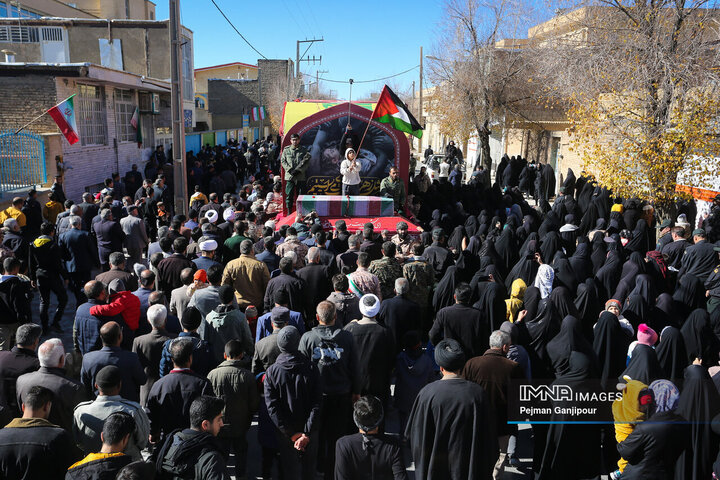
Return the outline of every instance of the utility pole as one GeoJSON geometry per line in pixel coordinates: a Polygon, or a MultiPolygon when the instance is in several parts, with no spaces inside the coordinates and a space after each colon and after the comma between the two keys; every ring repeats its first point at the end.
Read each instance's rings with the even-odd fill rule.
{"type": "Polygon", "coordinates": [[[300,62],[311,62],[315,65],[315,62],[321,63],[323,57],[316,58],[313,54],[313,58],[304,58],[306,53],[312,45],[316,42],[323,42],[324,38],[319,39],[314,39],[298,40],[296,43],[296,78],[300,79],[300,62]],[[309,44],[305,51],[301,56],[300,51],[300,43],[307,43],[309,44]]]}
{"type": "Polygon", "coordinates": [[[424,47],[420,46],[420,57],[419,80],[419,123],[424,127],[425,123],[423,115],[423,48],[424,47]]]}
{"type": "Polygon", "coordinates": [[[319,97],[319,74],[324,73],[322,74],[330,72],[328,70],[324,70],[320,71],[321,70],[316,70],[316,97],[319,97]]]}
{"type": "Polygon", "coordinates": [[[258,112],[260,123],[259,138],[264,138],[264,122],[262,116],[262,101],[261,78],[261,71],[259,67],[258,70],[258,112]]]}
{"type": "Polygon", "coordinates": [[[180,17],[180,0],[169,0],[169,29],[171,53],[171,108],[173,141],[172,152],[173,159],[175,214],[186,214],[187,192],[185,157],[185,141],[182,87],[180,17]]]}

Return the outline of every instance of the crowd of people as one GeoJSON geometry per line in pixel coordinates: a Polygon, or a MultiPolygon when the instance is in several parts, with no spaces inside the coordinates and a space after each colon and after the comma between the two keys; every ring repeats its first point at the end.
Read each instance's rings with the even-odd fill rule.
{"type": "Polygon", "coordinates": [[[699,218],[692,202],[679,202],[672,219],[660,219],[651,205],[641,199],[615,197],[588,175],[568,172],[557,192],[552,167],[503,156],[493,179],[488,171],[478,167],[466,183],[429,179],[423,169],[409,182],[405,214],[422,232],[410,236],[408,222],[398,221],[395,233],[376,232],[371,222],[352,232],[341,219],[327,232],[312,213],[280,228],[276,222],[283,207],[279,162],[287,155],[269,141],[201,149],[188,163],[191,192],[187,217],[172,212],[172,167],[159,147],[141,175],[135,165],[123,178],[113,173],[101,192],[86,192],[79,203],[65,197],[60,176],[43,209],[33,191],[0,213],[3,223],[0,313],[0,476],[10,479],[171,478],[222,479],[247,477],[249,442],[260,446],[262,478],[271,478],[275,468],[282,478],[405,479],[411,462],[417,479],[501,479],[507,466],[520,467],[517,425],[508,422],[512,382],[543,382],[584,387],[594,380],[606,392],[624,392],[609,408],[607,424],[572,424],[567,414],[553,414],[551,425],[532,425],[532,471],[541,479],[627,478],[708,479],[720,471],[720,260],[720,195],[708,217],[699,218]],[[76,302],[73,325],[62,323],[69,290],[76,302]],[[39,312],[32,309],[34,291],[40,294],[39,312]],[[71,328],[72,346],[58,337],[71,328]],[[50,321],[51,293],[57,306],[50,321]]]}

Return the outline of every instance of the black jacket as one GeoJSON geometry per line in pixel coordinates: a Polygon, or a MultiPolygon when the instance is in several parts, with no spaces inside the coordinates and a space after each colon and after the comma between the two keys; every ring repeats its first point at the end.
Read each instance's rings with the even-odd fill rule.
{"type": "Polygon", "coordinates": [[[63,275],[64,273],[62,250],[52,238],[47,236],[40,236],[30,244],[29,251],[29,277],[34,280],[39,276],[44,276],[48,277],[56,275],[63,275]]]}
{"type": "MultiPolygon", "coordinates": [[[[306,298],[308,291],[305,287],[305,282],[299,278],[294,274],[281,274],[271,279],[268,283],[264,297],[264,305],[263,312],[270,312],[274,305],[274,295],[276,291],[285,290],[288,294],[290,302],[288,306],[289,310],[305,313],[306,311],[305,306],[308,302],[306,298]]],[[[306,323],[309,320],[305,319],[306,323]]]]}
{"type": "Polygon", "coordinates": [[[652,415],[648,421],[637,424],[633,432],[622,442],[617,445],[619,454],[629,462],[624,471],[622,477],[625,480],[670,480],[674,478],[675,465],[681,453],[690,443],[690,429],[683,418],[671,412],[663,412],[652,415]]]}
{"type": "Polygon", "coordinates": [[[267,369],[264,382],[265,400],[269,416],[277,428],[288,437],[300,432],[310,434],[318,429],[323,389],[319,371],[305,356],[299,353],[281,353],[274,364],[267,369]]]}
{"type": "Polygon", "coordinates": [[[321,264],[309,264],[297,271],[297,277],[305,282],[306,302],[306,307],[303,311],[306,322],[311,324],[314,323],[315,310],[317,305],[328,297],[332,291],[332,287],[331,282],[332,272],[328,266],[321,264]]]}
{"type": "Polygon", "coordinates": [[[0,324],[27,323],[32,321],[32,314],[30,304],[32,298],[31,283],[16,276],[0,282],[0,324]]]}
{"type": "Polygon", "coordinates": [[[151,431],[154,436],[163,431],[166,435],[179,428],[188,428],[190,408],[193,401],[201,395],[213,395],[213,388],[207,379],[198,375],[190,370],[173,371],[156,382],[151,389],[148,399],[147,406],[151,423],[151,431]]]}
{"type": "Polygon", "coordinates": [[[132,462],[132,457],[128,455],[123,454],[85,462],[71,468],[67,472],[65,476],[65,480],[114,480],[121,469],[132,462]]]}
{"type": "Polygon", "coordinates": [[[395,339],[396,349],[396,354],[403,350],[403,338],[406,333],[411,330],[420,330],[420,306],[415,302],[405,297],[405,295],[396,295],[396,296],[382,301],[381,307],[378,316],[378,321],[384,325],[392,331],[395,339]]]}
{"type": "Polygon", "coordinates": [[[489,330],[487,323],[478,309],[463,304],[456,304],[438,311],[435,321],[429,333],[430,341],[436,346],[441,340],[451,338],[457,340],[464,349],[467,359],[480,355],[488,348],[489,336],[489,330]]]}
{"type": "Polygon", "coordinates": [[[388,437],[383,434],[367,435],[367,444],[360,432],[352,435],[345,436],[338,440],[335,447],[336,454],[335,473],[335,478],[345,480],[404,480],[408,479],[400,447],[388,437]]]}
{"type": "Polygon", "coordinates": [[[80,459],[81,453],[75,446],[74,441],[66,431],[44,419],[35,418],[31,419],[16,418],[4,428],[0,429],[0,478],[16,480],[59,479],[63,478],[68,467],[76,461],[80,459]]]}
{"type": "Polygon", "coordinates": [[[16,381],[19,376],[39,369],[39,361],[35,351],[15,346],[9,351],[4,351],[0,352],[0,377],[3,381],[0,385],[0,404],[10,406],[13,416],[20,416],[20,407],[17,403],[16,394],[16,381]]]}
{"type": "Polygon", "coordinates": [[[156,465],[157,469],[169,475],[171,479],[191,478],[207,480],[229,480],[230,476],[227,470],[226,461],[222,447],[215,437],[207,433],[185,428],[168,437],[160,452],[156,465]]]}

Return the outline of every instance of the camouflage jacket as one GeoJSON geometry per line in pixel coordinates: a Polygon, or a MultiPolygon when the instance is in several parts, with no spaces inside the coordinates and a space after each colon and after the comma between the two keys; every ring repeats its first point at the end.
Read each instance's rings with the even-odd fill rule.
{"type": "Polygon", "coordinates": [[[388,176],[381,181],[380,188],[380,195],[382,196],[389,195],[394,199],[396,206],[404,204],[406,197],[405,186],[402,180],[398,178],[397,180],[393,181],[391,177],[388,176]]]}
{"type": "Polygon", "coordinates": [[[311,155],[304,146],[299,146],[296,148],[289,146],[282,151],[280,163],[284,171],[284,177],[285,181],[304,181],[306,178],[306,171],[309,166],[311,155]]]}
{"type": "Polygon", "coordinates": [[[391,298],[395,296],[394,285],[396,279],[403,277],[403,270],[402,265],[394,258],[384,257],[380,259],[372,261],[369,267],[369,272],[377,276],[380,283],[380,287],[383,299],[391,298]]]}
{"type": "Polygon", "coordinates": [[[403,266],[403,276],[407,279],[410,284],[409,292],[406,294],[408,298],[414,301],[424,308],[428,305],[430,293],[434,285],[435,275],[433,268],[427,261],[421,260],[411,260],[403,266]]]}

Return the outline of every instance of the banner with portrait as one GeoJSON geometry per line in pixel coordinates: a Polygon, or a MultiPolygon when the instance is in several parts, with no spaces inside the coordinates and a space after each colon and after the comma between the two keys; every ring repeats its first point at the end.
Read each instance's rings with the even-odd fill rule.
{"type": "MultiPolygon", "coordinates": [[[[311,155],[310,165],[307,171],[307,193],[311,195],[339,195],[341,191],[340,165],[345,156],[345,148],[341,144],[349,120],[351,128],[348,134],[353,140],[354,145],[359,145],[372,111],[354,104],[343,103],[312,114],[294,124],[283,137],[282,148],[290,144],[290,134],[297,133],[300,137],[300,144],[306,147],[311,155]]],[[[372,122],[361,145],[358,160],[361,165],[360,195],[379,195],[380,182],[386,177],[393,166],[398,168],[400,177],[405,184],[407,190],[409,163],[409,144],[405,134],[381,123],[372,122]]]]}

